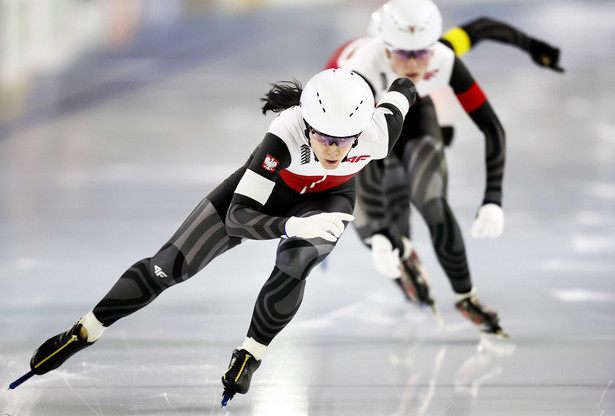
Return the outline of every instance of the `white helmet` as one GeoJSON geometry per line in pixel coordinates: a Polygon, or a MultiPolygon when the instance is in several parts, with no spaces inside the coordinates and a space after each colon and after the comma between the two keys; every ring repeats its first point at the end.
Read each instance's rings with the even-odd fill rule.
{"type": "Polygon", "coordinates": [[[442,19],[439,9],[432,0],[390,0],[373,13],[368,31],[374,31],[387,45],[396,49],[411,50],[427,49],[436,43],[442,34],[442,19]]]}
{"type": "Polygon", "coordinates": [[[380,29],[382,17],[381,16],[382,10],[382,6],[376,10],[372,12],[368,26],[368,37],[380,37],[380,29]]]}
{"type": "Polygon", "coordinates": [[[369,124],[372,118],[374,110],[374,99],[372,91],[366,81],[359,75],[348,70],[339,68],[325,70],[315,75],[308,81],[303,90],[300,99],[301,113],[306,122],[316,130],[327,135],[338,137],[348,137],[361,133],[369,124]]]}

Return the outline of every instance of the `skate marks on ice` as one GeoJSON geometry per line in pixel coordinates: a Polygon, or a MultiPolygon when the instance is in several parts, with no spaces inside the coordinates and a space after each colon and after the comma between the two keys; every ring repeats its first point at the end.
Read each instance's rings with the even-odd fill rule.
{"type": "MultiPolygon", "coordinates": [[[[135,349],[122,352],[110,351],[104,347],[87,362],[67,363],[66,368],[52,371],[42,376],[37,376],[17,389],[0,392],[0,416],[25,416],[112,415],[116,416],[129,415],[156,414],[182,415],[195,414],[216,414],[214,403],[219,403],[218,397],[222,391],[217,374],[220,370],[210,365],[186,365],[174,363],[153,364],[162,362],[159,356],[166,355],[163,350],[152,354],[152,351],[135,349]],[[96,363],[109,360],[110,355],[116,357],[114,365],[101,365],[96,363]],[[131,355],[146,357],[140,363],[130,358],[131,355]]],[[[2,376],[0,380],[6,384],[8,377],[2,376]]]]}
{"type": "Polygon", "coordinates": [[[399,405],[393,414],[401,416],[409,414],[414,408],[417,415],[424,415],[428,409],[433,398],[435,390],[438,384],[438,378],[446,352],[447,346],[442,346],[438,352],[434,361],[433,367],[426,392],[416,399],[417,403],[415,405],[414,401],[419,391],[418,386],[420,383],[420,376],[415,373],[411,373],[407,383],[399,400],[399,405]]]}
{"type": "MultiPolygon", "coordinates": [[[[337,368],[315,368],[314,382],[310,386],[310,402],[318,403],[320,407],[334,404],[337,399],[329,393],[319,393],[318,398],[315,392],[325,388],[339,392],[339,401],[347,402],[367,388],[366,379],[371,390],[369,394],[379,398],[388,397],[383,408],[373,409],[387,414],[400,415],[414,414],[418,415],[429,414],[443,405],[442,386],[450,385],[446,379],[451,371],[455,374],[453,381],[455,395],[478,397],[482,386],[489,385],[503,375],[507,360],[516,352],[516,345],[509,340],[502,340],[486,335],[480,335],[475,327],[465,321],[454,323],[459,317],[455,311],[447,318],[452,323],[442,332],[433,320],[429,310],[420,310],[404,302],[396,304],[387,297],[372,293],[363,299],[319,316],[294,322],[288,328],[287,335],[292,339],[295,331],[313,342],[326,344],[328,362],[337,368]],[[364,364],[371,368],[369,376],[357,376],[351,380],[339,375],[357,372],[352,363],[357,361],[347,356],[359,357],[364,364]],[[324,373],[328,381],[324,387],[318,380],[324,373]],[[379,385],[377,380],[383,376],[388,380],[386,384],[379,385]],[[466,334],[471,334],[471,340],[467,339],[466,334]],[[441,377],[443,367],[446,375],[441,377]],[[375,357],[386,356],[384,360],[375,357]],[[339,373],[329,375],[328,371],[339,373]]],[[[365,401],[356,396],[356,402],[368,407],[365,401]]],[[[308,377],[300,382],[309,382],[308,377]]]]}
{"type": "MultiPolygon", "coordinates": [[[[0,398],[0,409],[2,409],[1,416],[13,416],[22,415],[26,416],[42,414],[40,401],[44,394],[52,386],[64,386],[68,387],[70,401],[74,402],[74,397],[78,401],[85,405],[84,410],[89,414],[93,414],[101,416],[105,414],[96,393],[97,386],[90,385],[86,387],[73,388],[73,382],[86,382],[91,378],[87,375],[88,369],[81,374],[64,369],[59,369],[45,375],[44,380],[38,376],[34,376],[27,384],[12,390],[7,390],[2,392],[0,398]],[[79,390],[83,390],[80,394],[79,390]],[[86,395],[86,391],[90,393],[86,395]]],[[[61,395],[54,395],[54,401],[60,401],[64,400],[63,394],[61,395]]]]}
{"type": "Polygon", "coordinates": [[[2,416],[18,416],[22,415],[27,416],[32,414],[32,409],[37,400],[40,393],[35,390],[31,390],[18,394],[10,390],[2,390],[0,393],[0,407],[2,416]]]}
{"type": "Polygon", "coordinates": [[[350,325],[367,325],[371,328],[389,328],[394,327],[399,336],[403,336],[407,332],[420,331],[423,336],[437,335],[444,331],[439,329],[431,311],[427,308],[420,308],[405,301],[394,302],[387,296],[380,293],[371,293],[361,299],[324,313],[320,311],[312,314],[310,318],[297,317],[286,330],[290,331],[313,331],[319,333],[323,330],[329,331],[333,329],[342,330],[350,325]]]}
{"type": "MultiPolygon", "coordinates": [[[[98,415],[102,415],[102,411],[99,403],[94,403],[94,406],[98,407],[98,411],[93,408],[91,403],[86,400],[72,388],[69,379],[84,379],[88,378],[65,370],[58,370],[49,373],[44,381],[37,376],[30,379],[25,386],[4,390],[0,394],[0,402],[1,416],[13,416],[22,415],[26,416],[40,414],[39,401],[44,394],[44,385],[60,385],[63,380],[65,385],[68,386],[69,390],[73,393],[92,411],[98,415]]],[[[3,376],[0,380],[4,386],[8,384],[7,379],[3,376]]]]}
{"type": "Polygon", "coordinates": [[[73,394],[83,403],[95,414],[98,416],[102,416],[104,414],[99,401],[96,393],[96,389],[91,386],[89,390],[92,394],[92,398],[93,402],[92,404],[87,400],[74,388],[69,381],[66,370],[62,370],[63,380],[66,385],[73,394]]]}
{"type": "Polygon", "coordinates": [[[452,372],[453,399],[459,397],[469,397],[475,399],[479,396],[483,386],[491,387],[498,379],[503,380],[507,360],[511,358],[516,350],[516,346],[507,340],[496,339],[489,336],[482,336],[476,345],[470,344],[465,348],[463,344],[454,343],[442,345],[434,355],[436,344],[430,345],[417,344],[410,348],[400,348],[390,356],[396,355],[396,361],[392,363],[397,365],[402,372],[408,374],[408,379],[399,397],[399,403],[394,415],[404,416],[410,414],[420,415],[433,414],[449,399],[443,400],[442,391],[450,386],[449,378],[452,372]],[[459,355],[460,350],[466,350],[466,354],[459,355]]]}
{"type": "Polygon", "coordinates": [[[428,306],[421,307],[406,301],[392,302],[388,296],[380,293],[371,293],[362,299],[313,318],[305,319],[298,318],[287,330],[312,330],[317,331],[334,328],[345,328],[351,323],[372,325],[380,327],[394,328],[394,333],[397,338],[409,340],[415,337],[422,338],[435,337],[444,342],[447,336],[466,332],[479,334],[477,327],[461,317],[456,311],[445,315],[441,311],[437,317],[428,306]]]}
{"type": "Polygon", "coordinates": [[[599,416],[603,416],[605,412],[607,409],[603,407],[603,403],[606,395],[613,383],[613,378],[611,378],[608,383],[603,392],[597,405],[596,405],[600,412],[599,416]]]}

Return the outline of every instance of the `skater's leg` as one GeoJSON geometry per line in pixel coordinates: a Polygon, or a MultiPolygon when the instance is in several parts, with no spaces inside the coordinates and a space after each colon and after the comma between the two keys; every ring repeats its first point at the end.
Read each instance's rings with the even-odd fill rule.
{"type": "MultiPolygon", "coordinates": [[[[261,290],[257,298],[248,332],[248,337],[263,345],[268,345],[272,340],[292,319],[299,308],[302,301],[306,282],[302,279],[290,275],[281,270],[276,264],[269,278],[261,290]]],[[[299,250],[304,252],[313,251],[313,247],[298,247],[299,250]]],[[[262,355],[257,352],[256,355],[262,355]]]]}
{"type": "Polygon", "coordinates": [[[432,134],[439,137],[440,130],[435,109],[431,100],[427,97],[416,103],[407,114],[402,134],[390,155],[382,162],[372,163],[359,174],[357,205],[354,223],[361,238],[371,249],[373,264],[380,273],[391,278],[409,300],[431,304],[427,282],[428,278],[411,241],[410,215],[411,211],[410,199],[411,181],[405,166],[402,162],[406,144],[424,136],[432,134]]]}
{"type": "Polygon", "coordinates": [[[438,260],[443,268],[455,293],[468,293],[472,288],[472,283],[468,266],[463,238],[456,220],[447,202],[447,170],[441,141],[430,136],[426,136],[418,140],[408,143],[405,150],[404,161],[408,171],[411,189],[411,200],[426,222],[429,228],[433,246],[438,260]]]}
{"type": "Polygon", "coordinates": [[[357,174],[357,199],[354,213],[355,219],[353,223],[361,240],[366,246],[370,248],[370,238],[375,234],[385,234],[394,246],[402,249],[402,236],[409,236],[410,199],[406,179],[402,165],[396,157],[393,155],[384,160],[372,162],[357,174]]]}
{"type": "MultiPolygon", "coordinates": [[[[455,218],[447,203],[447,168],[445,160],[442,130],[439,124],[435,107],[430,99],[424,99],[412,115],[412,119],[406,119],[404,129],[414,130],[413,139],[402,143],[398,142],[394,148],[395,152],[403,162],[407,176],[411,202],[427,223],[436,255],[446,274],[455,293],[465,293],[471,290],[472,285],[466,257],[463,239],[455,218]]],[[[408,264],[409,268],[417,268],[416,264],[408,264]]]]}
{"type": "MultiPolygon", "coordinates": [[[[307,240],[294,237],[281,241],[278,247],[276,263],[270,276],[258,294],[247,336],[261,345],[267,346],[273,339],[292,319],[298,310],[303,299],[307,276],[313,268],[323,261],[334,248],[336,243],[317,238],[307,240]]],[[[253,351],[254,355],[260,358],[263,352],[253,351]]]]}
{"type": "Polygon", "coordinates": [[[390,155],[385,161],[385,167],[382,182],[385,203],[388,208],[388,212],[386,226],[376,231],[371,235],[370,244],[373,265],[379,273],[392,279],[401,292],[407,299],[420,305],[434,305],[429,292],[429,280],[426,272],[419,259],[410,237],[410,189],[408,176],[396,155],[390,155]]]}
{"type": "Polygon", "coordinates": [[[228,236],[221,218],[214,206],[209,200],[205,198],[173,236],[154,256],[139,261],[126,271],[108,293],[95,307],[93,311],[95,315],[105,326],[109,326],[118,320],[144,307],[150,303],[166,289],[191,277],[203,268],[213,259],[235,245],[239,243],[239,239],[235,239],[228,236]]]}
{"type": "Polygon", "coordinates": [[[427,223],[436,255],[447,276],[456,296],[455,306],[465,317],[483,329],[495,333],[502,333],[499,324],[499,318],[496,312],[486,307],[479,301],[472,284],[463,238],[459,227],[447,200],[447,171],[441,141],[428,136],[420,140],[412,143],[407,147],[404,161],[410,173],[412,183],[411,200],[427,223]]]}
{"type": "MultiPolygon", "coordinates": [[[[410,240],[411,236],[410,213],[411,215],[410,194],[407,176],[403,164],[395,154],[392,154],[384,160],[385,172],[383,179],[384,198],[386,202],[389,217],[388,232],[396,238],[402,238],[401,248],[403,248],[403,240],[406,239],[410,240]]],[[[395,244],[400,244],[397,240],[395,244]]],[[[403,250],[400,254],[404,255],[403,250]]]]}
{"type": "Polygon", "coordinates": [[[403,168],[395,156],[391,156],[389,160],[370,162],[357,176],[357,199],[354,214],[355,218],[353,224],[363,244],[371,250],[372,264],[379,273],[396,281],[401,281],[400,258],[403,254],[403,236],[409,233],[409,196],[403,168]]]}
{"type": "Polygon", "coordinates": [[[353,214],[356,217],[352,224],[356,230],[362,242],[369,248],[370,237],[379,230],[389,227],[388,208],[386,203],[384,186],[383,185],[385,173],[384,161],[378,160],[370,163],[357,174],[357,190],[356,205],[353,214]]]}
{"type": "Polygon", "coordinates": [[[285,240],[280,244],[276,264],[269,278],[259,292],[254,309],[247,335],[242,345],[233,352],[228,369],[221,379],[225,389],[225,393],[231,397],[236,393],[244,394],[249,390],[252,374],[258,367],[261,359],[274,337],[292,320],[302,303],[306,281],[307,273],[323,259],[331,250],[335,244],[322,239],[314,239],[306,240],[294,237],[285,240]]]}
{"type": "MultiPolygon", "coordinates": [[[[225,393],[231,397],[236,393],[244,393],[248,391],[252,375],[271,341],[292,320],[302,303],[307,276],[333,249],[336,243],[319,238],[307,239],[294,237],[281,240],[277,250],[276,263],[270,276],[258,294],[247,335],[242,345],[234,351],[227,371],[222,378],[222,382],[225,387],[225,393]]],[[[322,212],[352,212],[351,202],[342,197],[333,197],[315,206],[309,203],[298,207],[299,212],[292,215],[307,216],[322,212]]]]}
{"type": "Polygon", "coordinates": [[[49,339],[36,350],[31,360],[31,368],[34,373],[40,375],[57,368],[72,355],[95,342],[106,328],[118,320],[142,308],[150,303],[167,288],[186,280],[204,267],[214,258],[240,242],[239,238],[228,236],[220,213],[225,213],[237,182],[243,173],[238,170],[199,204],[168,242],[152,257],[141,260],[126,271],[108,293],[95,307],[92,311],[84,316],[70,329],[49,339]]]}

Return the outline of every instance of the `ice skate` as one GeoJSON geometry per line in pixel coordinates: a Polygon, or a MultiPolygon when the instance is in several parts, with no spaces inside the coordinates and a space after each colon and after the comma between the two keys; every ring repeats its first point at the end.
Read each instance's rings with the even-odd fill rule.
{"type": "Polygon", "coordinates": [[[487,307],[481,303],[476,294],[472,291],[468,296],[456,302],[455,306],[464,317],[479,327],[481,334],[494,337],[500,339],[509,339],[509,335],[504,333],[499,323],[499,316],[497,312],[487,307]]]}
{"type": "Polygon", "coordinates": [[[429,278],[414,249],[408,258],[400,262],[401,276],[399,283],[407,299],[422,306],[427,305],[431,305],[433,301],[430,295],[429,286],[429,278]]]}
{"type": "Polygon", "coordinates": [[[429,306],[432,310],[436,319],[437,323],[440,328],[444,328],[444,322],[437,306],[430,294],[429,282],[429,278],[415,250],[413,248],[410,255],[407,259],[401,261],[400,266],[401,272],[401,278],[396,281],[408,300],[419,305],[421,307],[429,306]]]}
{"type": "Polygon", "coordinates": [[[244,394],[248,392],[251,380],[253,374],[260,365],[261,361],[256,359],[247,351],[243,349],[234,349],[228,369],[222,377],[222,383],[224,387],[223,397],[221,402],[222,406],[226,406],[228,402],[233,398],[236,393],[244,394]]]}
{"type": "Polygon", "coordinates": [[[73,355],[79,351],[95,343],[87,341],[87,331],[81,323],[77,323],[72,328],[45,341],[34,353],[31,359],[30,364],[31,371],[36,375],[41,375],[57,368],[73,355]]]}

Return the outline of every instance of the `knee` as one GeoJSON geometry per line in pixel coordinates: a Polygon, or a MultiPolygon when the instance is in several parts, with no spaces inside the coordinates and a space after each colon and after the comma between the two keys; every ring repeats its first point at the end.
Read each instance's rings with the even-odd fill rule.
{"type": "Polygon", "coordinates": [[[279,247],[276,259],[276,266],[284,273],[296,279],[304,280],[314,267],[322,261],[328,253],[324,253],[320,255],[318,249],[312,244],[306,240],[299,239],[285,240],[279,247]]]}
{"type": "Polygon", "coordinates": [[[421,212],[424,218],[426,223],[430,225],[437,225],[442,223],[446,221],[448,210],[448,204],[445,198],[441,197],[436,197],[438,198],[433,198],[425,202],[421,207],[421,212]]]}
{"type": "Polygon", "coordinates": [[[187,269],[185,259],[180,250],[175,246],[171,244],[167,244],[159,251],[155,255],[149,259],[149,264],[147,265],[149,274],[163,286],[171,286],[183,280],[187,277],[187,269]]]}

